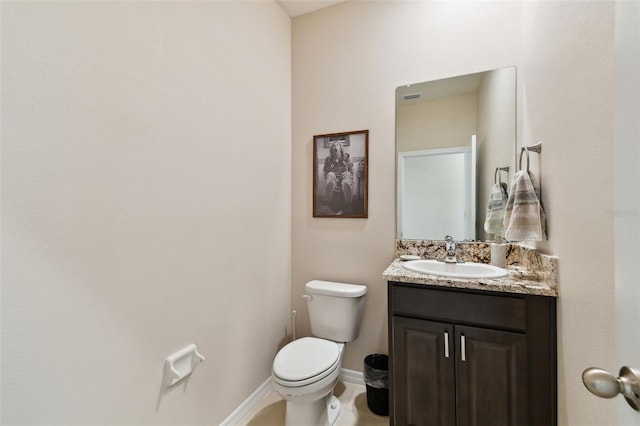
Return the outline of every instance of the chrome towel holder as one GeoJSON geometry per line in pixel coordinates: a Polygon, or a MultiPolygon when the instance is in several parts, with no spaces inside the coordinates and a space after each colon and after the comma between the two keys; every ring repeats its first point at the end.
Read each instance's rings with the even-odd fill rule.
{"type": "Polygon", "coordinates": [[[502,176],[500,172],[505,172],[509,173],[510,167],[509,165],[507,165],[500,167],[496,167],[494,175],[494,184],[501,183],[502,183],[501,176],[502,176]]]}
{"type": "Polygon", "coordinates": [[[523,146],[521,149],[519,159],[519,170],[522,170],[522,163],[523,153],[526,153],[526,161],[527,159],[526,165],[527,163],[526,171],[529,172],[529,167],[530,161],[529,156],[529,152],[534,152],[540,154],[542,149],[542,142],[538,142],[535,144],[527,146],[523,146]]]}

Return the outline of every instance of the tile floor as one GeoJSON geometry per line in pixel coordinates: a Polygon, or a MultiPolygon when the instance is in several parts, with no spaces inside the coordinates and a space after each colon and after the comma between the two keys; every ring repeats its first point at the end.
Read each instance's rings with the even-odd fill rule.
{"type": "MultiPolygon", "coordinates": [[[[389,418],[372,413],[367,406],[366,393],[366,389],[364,385],[356,384],[340,381],[336,386],[334,393],[339,399],[341,403],[341,411],[335,426],[381,426],[389,424],[389,418]]],[[[278,396],[272,389],[259,403],[255,409],[248,413],[245,420],[239,422],[238,426],[283,426],[285,415],[285,401],[278,396]]]]}

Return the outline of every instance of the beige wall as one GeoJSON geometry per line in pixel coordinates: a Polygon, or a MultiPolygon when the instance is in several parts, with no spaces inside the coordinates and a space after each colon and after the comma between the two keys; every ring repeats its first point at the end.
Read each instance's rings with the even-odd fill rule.
{"type": "Polygon", "coordinates": [[[32,424],[99,425],[218,424],[269,376],[272,360],[290,322],[290,19],[275,2],[2,2],[2,417],[0,423],[10,425],[32,424]],[[168,391],[161,385],[164,357],[194,341],[206,358],[187,382],[168,391]]]}
{"type": "Polygon", "coordinates": [[[316,278],[362,283],[370,286],[361,338],[347,346],[344,367],[359,370],[366,353],[387,352],[386,315],[386,286],[380,275],[393,257],[395,227],[394,152],[394,93],[396,86],[511,65],[518,66],[518,106],[519,140],[527,144],[542,140],[544,144],[542,160],[532,166],[541,172],[544,202],[549,218],[549,241],[539,244],[541,251],[560,256],[560,294],[558,316],[559,415],[561,425],[615,425],[615,405],[592,397],[581,384],[580,371],[593,364],[617,370],[615,363],[612,222],[603,212],[613,203],[612,118],[613,2],[349,2],[293,19],[293,133],[292,302],[302,320],[301,332],[308,331],[305,307],[301,297],[305,281],[316,278]],[[370,129],[369,166],[369,219],[313,219],[311,213],[311,142],[313,134],[362,129],[370,129]]]}
{"type": "Polygon", "coordinates": [[[471,144],[471,135],[476,134],[477,129],[478,97],[476,93],[469,94],[423,102],[411,103],[399,107],[396,114],[397,130],[396,137],[398,141],[397,150],[402,152],[467,146],[471,144]]]}
{"type": "Polygon", "coordinates": [[[520,77],[523,83],[521,108],[523,124],[521,140],[526,144],[543,141],[543,151],[536,164],[542,184],[542,198],[546,209],[549,240],[536,245],[542,250],[560,256],[560,297],[558,301],[558,318],[559,408],[560,418],[566,425],[614,425],[616,403],[595,397],[585,391],[580,381],[582,370],[594,365],[616,372],[621,367],[616,363],[615,336],[614,245],[613,217],[606,212],[613,208],[614,181],[613,158],[613,116],[614,2],[537,2],[523,4],[523,60],[520,77]]]}
{"type": "Polygon", "coordinates": [[[488,235],[484,230],[484,225],[490,190],[495,183],[496,173],[496,167],[510,166],[509,173],[501,172],[502,182],[510,183],[510,179],[517,167],[514,163],[514,152],[516,131],[516,87],[513,83],[516,79],[516,69],[510,67],[493,70],[485,74],[478,96],[479,103],[478,112],[478,176],[477,223],[478,239],[482,240],[495,239],[494,234],[488,235]]]}

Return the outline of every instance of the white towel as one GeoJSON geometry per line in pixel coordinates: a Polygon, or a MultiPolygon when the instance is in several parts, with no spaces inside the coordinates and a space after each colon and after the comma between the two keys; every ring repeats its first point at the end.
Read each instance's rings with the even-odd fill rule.
{"type": "Polygon", "coordinates": [[[508,197],[507,184],[503,182],[500,182],[495,184],[491,187],[484,226],[484,229],[487,233],[502,236],[505,230],[504,225],[504,218],[508,197]]]}
{"type": "Polygon", "coordinates": [[[505,234],[505,238],[510,241],[540,241],[546,239],[546,233],[545,214],[539,198],[539,191],[536,185],[534,185],[535,177],[531,172],[521,170],[514,174],[505,212],[504,225],[506,229],[505,234]]]}

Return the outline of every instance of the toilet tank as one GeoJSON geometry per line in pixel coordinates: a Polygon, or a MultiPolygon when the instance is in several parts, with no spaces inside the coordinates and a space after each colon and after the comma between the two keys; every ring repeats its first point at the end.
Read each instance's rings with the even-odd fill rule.
{"type": "Polygon", "coordinates": [[[367,286],[325,281],[315,280],[307,283],[305,287],[311,328],[311,332],[314,336],[338,342],[349,342],[355,340],[358,336],[362,320],[364,308],[364,296],[367,290],[367,286]]]}

